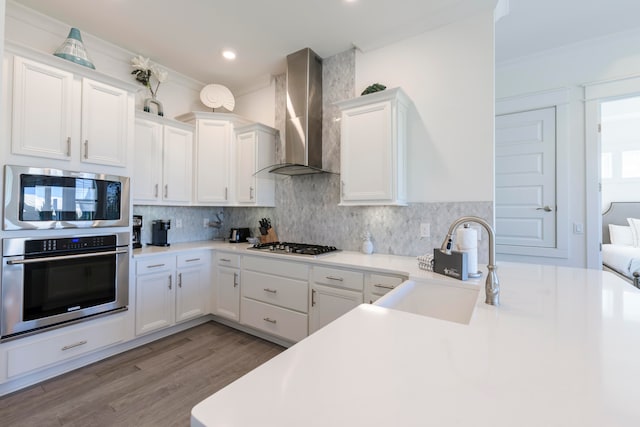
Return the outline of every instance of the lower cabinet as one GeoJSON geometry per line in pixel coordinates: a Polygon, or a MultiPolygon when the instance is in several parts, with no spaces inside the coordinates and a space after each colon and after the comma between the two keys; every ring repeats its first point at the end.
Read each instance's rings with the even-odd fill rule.
{"type": "Polygon", "coordinates": [[[11,343],[6,352],[6,377],[9,379],[36,371],[89,353],[123,341],[127,335],[125,314],[115,314],[107,318],[98,319],[64,329],[60,329],[32,337],[25,343],[17,342],[11,343]]]}
{"type": "Polygon", "coordinates": [[[242,260],[242,268],[240,320],[243,324],[281,338],[294,342],[300,341],[308,335],[308,284],[309,266],[304,263],[262,257],[244,256],[242,260]]]}
{"type": "Polygon", "coordinates": [[[213,313],[219,316],[236,321],[240,321],[240,268],[239,270],[240,259],[239,255],[217,252],[215,258],[216,269],[215,280],[215,305],[213,313]]]}
{"type": "Polygon", "coordinates": [[[136,334],[139,335],[167,327],[180,322],[204,315],[208,312],[208,306],[210,287],[209,281],[210,273],[209,251],[199,251],[175,255],[150,256],[136,262],[136,334]]]}
{"type": "Polygon", "coordinates": [[[373,304],[378,299],[383,296],[408,279],[406,276],[387,275],[374,273],[367,273],[365,277],[365,293],[364,297],[366,303],[373,304]]]}
{"type": "Polygon", "coordinates": [[[311,276],[311,302],[309,322],[309,333],[311,334],[349,311],[363,302],[363,288],[364,276],[362,272],[343,269],[313,266],[311,276]]]}

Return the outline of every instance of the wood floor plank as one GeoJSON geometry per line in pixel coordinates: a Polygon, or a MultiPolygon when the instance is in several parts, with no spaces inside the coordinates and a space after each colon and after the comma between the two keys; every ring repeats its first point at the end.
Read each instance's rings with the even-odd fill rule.
{"type": "Polygon", "coordinates": [[[21,391],[0,398],[0,425],[46,426],[188,426],[191,408],[206,397],[283,351],[282,347],[214,322],[209,322],[66,374],[21,391]]]}

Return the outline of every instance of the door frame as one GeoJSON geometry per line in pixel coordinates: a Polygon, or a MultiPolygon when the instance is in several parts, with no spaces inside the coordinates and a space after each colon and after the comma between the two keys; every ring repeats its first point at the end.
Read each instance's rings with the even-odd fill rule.
{"type": "Polygon", "coordinates": [[[601,173],[601,144],[599,128],[601,112],[601,102],[640,95],[640,74],[626,77],[583,84],[585,105],[585,132],[586,206],[586,246],[587,268],[602,269],[602,257],[601,250],[602,236],[601,173]]]}
{"type": "Polygon", "coordinates": [[[568,173],[569,155],[569,113],[570,89],[566,88],[550,90],[496,99],[495,106],[495,116],[552,107],[556,107],[556,248],[521,247],[511,246],[502,249],[495,247],[499,253],[507,255],[559,258],[567,259],[569,243],[569,208],[568,204],[569,196],[569,177],[568,173]]]}

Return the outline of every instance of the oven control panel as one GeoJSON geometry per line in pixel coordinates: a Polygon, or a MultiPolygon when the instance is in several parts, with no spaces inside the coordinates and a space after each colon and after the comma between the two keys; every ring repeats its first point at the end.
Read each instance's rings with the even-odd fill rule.
{"type": "Polygon", "coordinates": [[[25,242],[25,255],[34,254],[65,252],[74,252],[93,251],[103,249],[111,249],[116,247],[116,235],[100,235],[98,236],[70,237],[66,238],[40,239],[29,240],[25,242]]]}

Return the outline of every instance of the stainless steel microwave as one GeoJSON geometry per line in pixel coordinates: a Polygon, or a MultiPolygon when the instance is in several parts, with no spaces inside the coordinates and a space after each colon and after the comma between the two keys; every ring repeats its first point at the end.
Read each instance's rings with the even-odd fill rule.
{"type": "Polygon", "coordinates": [[[4,177],[4,230],[77,228],[129,226],[129,203],[130,183],[128,177],[53,169],[6,165],[4,177]]]}

